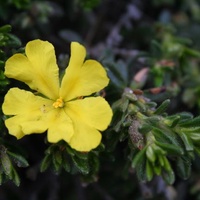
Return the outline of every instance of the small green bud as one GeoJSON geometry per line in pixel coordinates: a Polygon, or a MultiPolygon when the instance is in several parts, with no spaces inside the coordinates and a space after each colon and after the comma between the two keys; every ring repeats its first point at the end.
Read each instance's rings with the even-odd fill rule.
{"type": "Polygon", "coordinates": [[[146,155],[149,161],[150,160],[153,164],[156,160],[156,156],[153,149],[151,145],[150,144],[147,148],[146,153],[146,155]]]}

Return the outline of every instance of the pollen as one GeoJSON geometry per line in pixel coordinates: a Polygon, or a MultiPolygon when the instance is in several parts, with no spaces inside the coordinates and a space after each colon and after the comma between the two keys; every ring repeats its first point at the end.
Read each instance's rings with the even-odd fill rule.
{"type": "Polygon", "coordinates": [[[56,108],[61,108],[65,105],[64,104],[62,97],[58,98],[53,104],[53,107],[56,108]]]}

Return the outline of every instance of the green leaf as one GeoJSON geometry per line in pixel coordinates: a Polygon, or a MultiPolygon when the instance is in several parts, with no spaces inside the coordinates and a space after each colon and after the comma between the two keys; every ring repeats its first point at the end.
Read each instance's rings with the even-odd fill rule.
{"type": "Polygon", "coordinates": [[[68,156],[67,155],[63,155],[62,161],[63,159],[62,163],[62,167],[63,167],[65,171],[70,172],[71,168],[70,162],[68,156]]]}
{"type": "Polygon", "coordinates": [[[194,150],[194,146],[192,141],[191,138],[188,137],[185,133],[181,132],[181,134],[179,131],[178,133],[183,141],[184,144],[187,151],[193,151],[194,150]]]}
{"type": "Polygon", "coordinates": [[[84,152],[81,152],[75,151],[75,155],[79,158],[85,160],[89,159],[88,158],[88,153],[84,152]]]}
{"type": "Polygon", "coordinates": [[[160,164],[160,166],[162,166],[163,168],[164,164],[164,157],[166,157],[161,154],[157,154],[158,160],[160,164]]]}
{"type": "Polygon", "coordinates": [[[169,171],[162,170],[162,176],[164,180],[165,180],[167,184],[171,184],[170,185],[174,183],[175,179],[175,176],[173,170],[169,171]]]}
{"type": "Polygon", "coordinates": [[[153,127],[150,125],[146,123],[144,124],[142,124],[141,127],[139,127],[138,131],[143,134],[146,134],[151,131],[153,127]]]}
{"type": "Polygon", "coordinates": [[[161,173],[161,166],[160,165],[156,165],[156,163],[153,167],[153,169],[156,175],[160,175],[161,173]]]}
{"type": "Polygon", "coordinates": [[[20,178],[18,174],[14,168],[13,168],[12,172],[13,176],[12,175],[13,179],[12,179],[15,184],[15,185],[19,187],[20,183],[20,178]]]}
{"type": "Polygon", "coordinates": [[[28,161],[22,156],[18,154],[12,153],[14,152],[7,151],[7,153],[17,165],[19,167],[25,167],[29,166],[28,161]]]}
{"type": "Polygon", "coordinates": [[[146,166],[146,159],[145,158],[143,159],[139,162],[138,163],[136,169],[137,176],[140,181],[147,181],[146,166]]]}
{"type": "Polygon", "coordinates": [[[146,106],[143,102],[137,101],[136,100],[135,105],[139,107],[141,113],[142,112],[143,113],[147,111],[147,107],[146,106]]]}
{"type": "Polygon", "coordinates": [[[188,135],[188,137],[190,137],[193,141],[194,142],[198,142],[199,144],[200,140],[200,132],[195,132],[197,133],[194,132],[188,135]]]}
{"type": "Polygon", "coordinates": [[[121,111],[124,113],[127,109],[129,104],[129,100],[125,98],[123,99],[122,100],[122,104],[120,106],[121,111]]]}
{"type": "Polygon", "coordinates": [[[139,110],[139,109],[135,104],[131,103],[129,103],[128,108],[127,110],[128,114],[132,115],[136,114],[139,110]]]}
{"type": "Polygon", "coordinates": [[[192,127],[188,128],[180,128],[182,129],[178,131],[182,134],[185,134],[187,138],[188,138],[191,143],[199,143],[200,141],[200,127],[192,127]]]}
{"type": "Polygon", "coordinates": [[[154,108],[158,105],[157,104],[156,102],[149,101],[151,102],[146,102],[145,104],[150,108],[154,108]]]}
{"type": "Polygon", "coordinates": [[[150,124],[156,127],[157,127],[158,124],[161,120],[162,119],[161,116],[155,115],[157,116],[152,116],[148,117],[145,121],[150,124]]]}
{"type": "Polygon", "coordinates": [[[137,153],[134,157],[133,161],[132,162],[132,167],[135,168],[146,158],[146,151],[147,147],[144,148],[137,153]]]}
{"type": "Polygon", "coordinates": [[[177,173],[180,177],[186,180],[187,179],[188,179],[191,173],[191,159],[188,158],[188,156],[184,156],[180,157],[177,157],[176,161],[177,173]]]}
{"type": "Polygon", "coordinates": [[[3,33],[7,33],[11,31],[11,25],[5,25],[0,27],[0,32],[3,33]]]}
{"type": "Polygon", "coordinates": [[[116,125],[113,123],[114,125],[114,130],[117,132],[119,132],[121,127],[124,122],[126,117],[126,113],[124,111],[122,115],[121,114],[121,119],[118,121],[116,125]]]}
{"type": "Polygon", "coordinates": [[[197,117],[190,120],[187,120],[185,123],[185,121],[181,123],[178,124],[182,127],[199,127],[200,125],[200,116],[197,117]]]}
{"type": "Polygon", "coordinates": [[[146,176],[148,181],[152,180],[153,176],[153,171],[151,163],[147,160],[146,163],[146,176]]]}
{"type": "Polygon", "coordinates": [[[137,101],[137,96],[135,94],[126,92],[126,93],[123,94],[123,96],[127,98],[129,100],[133,102],[137,101]]]}
{"type": "Polygon", "coordinates": [[[84,174],[88,174],[90,170],[88,163],[88,160],[84,160],[79,158],[75,156],[73,157],[72,158],[73,162],[76,167],[80,172],[84,174]]]}
{"type": "Polygon", "coordinates": [[[89,159],[89,165],[91,166],[91,170],[93,174],[94,174],[99,171],[99,157],[98,156],[94,154],[90,154],[89,159]]]}
{"type": "Polygon", "coordinates": [[[58,164],[59,165],[63,164],[62,163],[62,152],[58,151],[57,151],[53,153],[53,159],[55,159],[55,160],[58,164]]]}
{"type": "Polygon", "coordinates": [[[164,164],[163,166],[165,170],[169,172],[170,171],[172,170],[171,166],[167,158],[165,157],[167,156],[163,156],[163,160],[164,164]]]}
{"type": "Polygon", "coordinates": [[[40,168],[40,172],[42,172],[46,171],[49,166],[50,166],[51,162],[51,155],[49,154],[47,155],[46,155],[42,161],[40,168]]]}
{"type": "Polygon", "coordinates": [[[164,129],[153,128],[152,132],[158,142],[165,143],[173,144],[177,146],[180,146],[181,145],[179,140],[178,139],[176,134],[175,136],[175,133],[169,130],[167,130],[163,128],[164,129]]]}
{"type": "Polygon", "coordinates": [[[164,150],[169,154],[174,155],[183,155],[184,153],[184,151],[181,146],[174,145],[174,144],[159,142],[160,141],[155,141],[155,144],[162,148],[164,150]]]}
{"type": "Polygon", "coordinates": [[[180,120],[181,117],[178,115],[175,115],[167,117],[164,119],[164,123],[171,127],[172,128],[176,126],[180,120]]]}
{"type": "Polygon", "coordinates": [[[55,171],[58,172],[59,172],[62,166],[62,157],[60,153],[61,152],[54,152],[52,156],[53,166],[55,171]]]}
{"type": "Polygon", "coordinates": [[[155,162],[156,158],[156,156],[152,147],[149,145],[146,150],[146,155],[149,161],[150,160],[153,164],[155,162]]]}
{"type": "Polygon", "coordinates": [[[75,154],[75,150],[71,149],[70,147],[66,146],[67,153],[72,156],[76,155],[75,154]]]}
{"type": "Polygon", "coordinates": [[[191,113],[187,112],[181,112],[183,113],[179,113],[180,119],[179,124],[184,123],[192,119],[193,117],[193,115],[191,113]]]}
{"type": "Polygon", "coordinates": [[[170,100],[168,99],[163,102],[162,103],[155,111],[154,114],[159,115],[164,113],[168,107],[170,103],[170,100]]]}
{"type": "Polygon", "coordinates": [[[12,164],[7,154],[2,152],[1,153],[1,161],[4,172],[4,173],[10,177],[11,175],[12,169],[12,167],[13,169],[12,164]]]}
{"type": "Polygon", "coordinates": [[[112,110],[114,111],[118,109],[119,109],[119,108],[122,103],[122,99],[120,99],[116,101],[112,104],[112,110]]]}

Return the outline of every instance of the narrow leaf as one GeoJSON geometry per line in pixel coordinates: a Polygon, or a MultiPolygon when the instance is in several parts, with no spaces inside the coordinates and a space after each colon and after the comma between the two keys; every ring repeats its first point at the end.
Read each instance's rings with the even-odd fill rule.
{"type": "Polygon", "coordinates": [[[159,115],[166,111],[166,110],[168,107],[170,103],[170,100],[168,99],[163,102],[162,103],[155,111],[154,114],[159,115]]]}
{"type": "Polygon", "coordinates": [[[18,154],[12,153],[14,152],[7,151],[7,153],[17,165],[19,167],[25,167],[29,166],[29,165],[26,159],[22,156],[18,154]]]}
{"type": "Polygon", "coordinates": [[[150,160],[153,164],[155,162],[156,158],[156,156],[152,147],[150,145],[147,147],[146,154],[146,155],[149,161],[150,160]]]}
{"type": "Polygon", "coordinates": [[[62,167],[63,167],[65,171],[70,172],[71,168],[70,160],[68,156],[64,154],[63,153],[62,160],[62,167]]]}
{"type": "Polygon", "coordinates": [[[167,171],[171,171],[171,169],[172,171],[171,166],[168,160],[164,155],[163,157],[164,165],[164,169],[167,171]]]}
{"type": "Polygon", "coordinates": [[[199,127],[200,125],[200,116],[197,117],[193,119],[189,120],[188,120],[185,122],[180,123],[178,124],[182,127],[199,127]]]}
{"type": "Polygon", "coordinates": [[[88,153],[75,151],[76,156],[81,159],[86,160],[88,159],[88,153]]]}
{"type": "Polygon", "coordinates": [[[7,154],[5,153],[1,153],[1,161],[3,169],[5,174],[9,176],[11,175],[12,168],[12,164],[7,154]]]}
{"type": "Polygon", "coordinates": [[[138,163],[136,168],[137,176],[140,181],[147,181],[146,166],[146,159],[144,158],[145,159],[141,160],[142,161],[138,163]]]}
{"type": "Polygon", "coordinates": [[[40,168],[40,172],[42,172],[46,171],[49,166],[50,166],[51,162],[51,157],[48,153],[48,155],[46,155],[42,161],[40,168]]]}
{"type": "Polygon", "coordinates": [[[13,181],[15,184],[15,185],[19,187],[20,183],[20,178],[18,174],[14,168],[13,168],[12,172],[13,176],[13,181]]]}
{"type": "Polygon", "coordinates": [[[170,185],[174,183],[175,180],[175,176],[173,170],[169,171],[167,171],[163,170],[162,172],[162,176],[164,180],[165,180],[167,184],[171,184],[170,185]]]}
{"type": "Polygon", "coordinates": [[[0,32],[3,33],[7,33],[11,31],[11,26],[9,25],[5,25],[0,27],[0,32]]]}
{"type": "Polygon", "coordinates": [[[153,176],[153,171],[151,163],[147,160],[146,163],[146,173],[147,179],[148,181],[152,180],[153,176]]]}
{"type": "Polygon", "coordinates": [[[167,151],[168,154],[175,155],[183,155],[184,153],[183,149],[182,148],[182,147],[172,144],[168,143],[158,142],[160,141],[155,141],[155,144],[162,148],[163,150],[167,151]]]}
{"type": "Polygon", "coordinates": [[[74,156],[75,157],[72,157],[73,162],[76,167],[80,172],[84,174],[88,174],[90,169],[88,164],[87,160],[84,160],[74,156]]]}
{"type": "Polygon", "coordinates": [[[184,156],[180,157],[178,157],[176,161],[177,168],[177,172],[180,177],[186,180],[187,179],[189,178],[191,171],[191,160],[187,158],[189,157],[184,156]]]}
{"type": "Polygon", "coordinates": [[[137,167],[140,163],[140,161],[141,163],[143,159],[144,160],[146,156],[145,152],[146,154],[146,148],[148,147],[146,147],[144,148],[137,153],[134,157],[133,161],[132,162],[132,166],[133,168],[137,167]]]}
{"type": "Polygon", "coordinates": [[[184,144],[187,151],[193,151],[194,150],[194,146],[192,141],[191,138],[189,138],[186,134],[182,132],[181,134],[179,131],[179,134],[181,138],[182,139],[184,144]]]}

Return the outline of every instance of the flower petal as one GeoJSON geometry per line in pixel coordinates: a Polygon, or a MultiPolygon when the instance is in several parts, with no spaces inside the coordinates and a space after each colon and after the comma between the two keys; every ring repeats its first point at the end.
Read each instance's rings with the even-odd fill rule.
{"type": "Polygon", "coordinates": [[[60,95],[65,101],[73,99],[79,96],[86,96],[98,91],[99,91],[108,85],[109,80],[108,78],[105,70],[100,63],[94,60],[87,60],[87,61],[83,63],[85,55],[85,48],[81,45],[79,43],[73,42],[71,45],[71,56],[70,60],[69,65],[66,70],[61,84],[60,95]]]}
{"type": "Polygon", "coordinates": [[[89,126],[81,121],[77,121],[77,119],[75,119],[74,121],[73,119],[74,125],[74,132],[75,132],[70,141],[69,144],[71,147],[78,151],[87,152],[95,148],[99,145],[101,141],[101,137],[102,137],[100,132],[94,128],[89,126]]]}
{"type": "Polygon", "coordinates": [[[86,52],[85,47],[80,44],[77,42],[71,42],[71,55],[69,63],[69,66],[67,67],[74,66],[77,68],[80,68],[82,65],[84,61],[86,56],[86,52]]]}
{"type": "Polygon", "coordinates": [[[74,127],[74,134],[71,139],[69,143],[71,147],[79,151],[90,151],[90,150],[95,148],[100,144],[101,140],[101,133],[97,130],[105,130],[108,126],[111,120],[112,116],[112,111],[110,107],[106,101],[101,97],[91,97],[83,99],[71,101],[67,103],[66,104],[65,111],[70,118],[72,119],[74,127]]]}
{"type": "Polygon", "coordinates": [[[5,96],[3,106],[2,104],[2,109],[5,115],[18,115],[27,114],[27,113],[31,115],[34,113],[32,112],[37,112],[41,114],[46,113],[48,108],[48,110],[52,108],[53,101],[43,98],[39,96],[36,96],[32,93],[28,91],[23,90],[18,88],[11,88],[7,93],[5,96]]]}
{"type": "Polygon", "coordinates": [[[22,127],[21,129],[20,123],[24,120],[23,118],[19,118],[16,116],[10,118],[6,120],[5,119],[5,124],[9,131],[9,134],[14,136],[18,139],[22,138],[24,135],[23,131],[22,133],[22,127]]]}
{"type": "Polygon", "coordinates": [[[49,112],[53,109],[52,105],[52,101],[38,96],[36,96],[30,92],[16,88],[11,88],[8,92],[5,97],[2,107],[4,114],[9,115],[17,115],[10,118],[5,121],[5,124],[8,129],[10,134],[15,136],[19,139],[25,135],[33,133],[41,133],[47,130],[48,126],[48,120],[49,112]]]}
{"type": "Polygon", "coordinates": [[[89,126],[90,126],[97,129],[102,131],[106,129],[110,123],[111,121],[112,115],[112,111],[109,105],[105,99],[101,97],[88,97],[88,98],[77,100],[71,101],[66,104],[67,109],[66,110],[70,117],[72,112],[77,115],[77,118],[89,126]]]}
{"type": "Polygon", "coordinates": [[[49,121],[50,125],[48,131],[48,135],[47,137],[49,142],[54,143],[55,143],[61,140],[66,140],[64,141],[69,142],[74,133],[73,125],[71,120],[66,114],[62,108],[57,108],[59,109],[55,109],[54,112],[51,113],[52,117],[50,123],[49,121]]]}
{"type": "Polygon", "coordinates": [[[42,133],[46,131],[48,127],[47,128],[47,123],[41,120],[39,122],[36,117],[35,119],[34,116],[30,117],[30,115],[18,115],[10,118],[5,121],[5,124],[9,131],[9,135],[10,134],[14,136],[18,139],[22,138],[23,136],[35,133],[42,133]]]}
{"type": "Polygon", "coordinates": [[[15,79],[26,83],[30,88],[39,92],[43,94],[51,99],[56,99],[58,96],[59,87],[58,68],[56,63],[56,59],[55,55],[54,48],[50,42],[38,40],[34,40],[30,42],[26,45],[25,53],[26,51],[26,56],[20,54],[16,54],[7,60],[5,68],[5,75],[10,78],[14,78],[15,79]]]}

